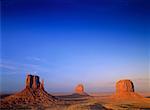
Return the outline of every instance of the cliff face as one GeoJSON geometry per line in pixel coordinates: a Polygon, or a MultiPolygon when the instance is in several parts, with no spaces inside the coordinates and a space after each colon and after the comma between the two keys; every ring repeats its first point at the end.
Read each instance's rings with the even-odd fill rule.
{"type": "Polygon", "coordinates": [[[39,88],[44,89],[44,81],[43,79],[41,84],[39,76],[33,75],[27,75],[26,80],[26,88],[29,88],[34,89],[34,90],[39,88]]]}
{"type": "Polygon", "coordinates": [[[26,87],[28,88],[32,88],[33,80],[32,81],[33,77],[32,75],[27,75],[26,80],[26,87]]]}
{"type": "Polygon", "coordinates": [[[126,92],[134,92],[134,86],[132,81],[130,80],[121,80],[117,82],[116,85],[116,91],[117,93],[126,92]]]}
{"type": "Polygon", "coordinates": [[[136,100],[144,97],[142,97],[142,96],[136,93],[134,89],[134,85],[132,81],[127,79],[122,79],[124,80],[119,80],[116,84],[116,92],[112,97],[116,99],[122,99],[120,100],[124,99],[123,100],[125,99],[130,100],[128,99],[132,100],[136,99],[136,100]]]}

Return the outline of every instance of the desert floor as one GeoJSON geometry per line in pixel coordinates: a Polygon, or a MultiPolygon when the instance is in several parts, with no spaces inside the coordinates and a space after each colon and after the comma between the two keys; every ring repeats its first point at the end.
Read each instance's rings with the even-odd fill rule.
{"type": "MultiPolygon", "coordinates": [[[[118,100],[111,98],[112,93],[94,93],[88,94],[91,96],[84,96],[76,94],[58,93],[54,93],[51,95],[55,95],[58,99],[62,100],[63,103],[58,104],[54,105],[52,105],[42,108],[44,107],[36,106],[32,106],[28,107],[23,105],[22,106],[21,108],[20,105],[18,109],[31,109],[35,110],[39,109],[50,110],[150,110],[150,93],[146,92],[148,93],[141,92],[143,93],[139,93],[143,96],[148,98],[144,99],[146,100],[139,100],[141,99],[135,100],[118,100]]],[[[4,94],[0,96],[3,100],[3,98],[8,96],[11,94],[4,94]]]]}

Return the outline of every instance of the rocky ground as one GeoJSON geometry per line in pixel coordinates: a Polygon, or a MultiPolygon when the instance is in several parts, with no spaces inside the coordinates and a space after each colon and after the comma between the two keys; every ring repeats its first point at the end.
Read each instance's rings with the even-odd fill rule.
{"type": "MultiPolygon", "coordinates": [[[[10,108],[9,109],[29,109],[36,110],[40,109],[47,110],[150,110],[150,98],[136,99],[132,100],[132,99],[125,100],[112,98],[112,96],[109,92],[109,94],[105,93],[102,94],[98,93],[100,94],[95,94],[92,96],[83,96],[78,94],[62,95],[64,94],[55,97],[56,99],[63,100],[58,103],[57,102],[52,104],[53,103],[50,103],[44,106],[39,104],[22,104],[13,106],[10,108]]],[[[2,108],[4,109],[8,109],[9,108],[2,108]]]]}

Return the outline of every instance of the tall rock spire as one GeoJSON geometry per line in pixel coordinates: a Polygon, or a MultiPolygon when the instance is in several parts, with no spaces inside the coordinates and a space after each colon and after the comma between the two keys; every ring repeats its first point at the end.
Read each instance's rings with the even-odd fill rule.
{"type": "Polygon", "coordinates": [[[33,76],[29,74],[26,76],[26,87],[28,88],[32,88],[33,80],[32,81],[33,77],[33,76]]]}
{"type": "Polygon", "coordinates": [[[33,76],[33,84],[32,88],[35,89],[39,88],[40,85],[39,76],[33,76]]]}

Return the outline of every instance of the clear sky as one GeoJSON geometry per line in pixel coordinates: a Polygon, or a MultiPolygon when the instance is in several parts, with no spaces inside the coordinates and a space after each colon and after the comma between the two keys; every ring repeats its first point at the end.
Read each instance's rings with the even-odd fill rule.
{"type": "Polygon", "coordinates": [[[134,81],[136,91],[137,90],[142,91],[148,91],[150,87],[149,62],[149,50],[150,22],[150,1],[146,0],[2,0],[1,5],[2,6],[1,11],[1,44],[1,58],[2,63],[0,64],[1,72],[1,87],[0,92],[14,92],[23,89],[25,85],[25,77],[27,73],[35,74],[39,75],[41,79],[44,79],[46,90],[50,92],[73,92],[74,88],[78,83],[84,83],[87,92],[95,92],[114,91],[116,81],[120,79],[128,78],[134,81]]]}

